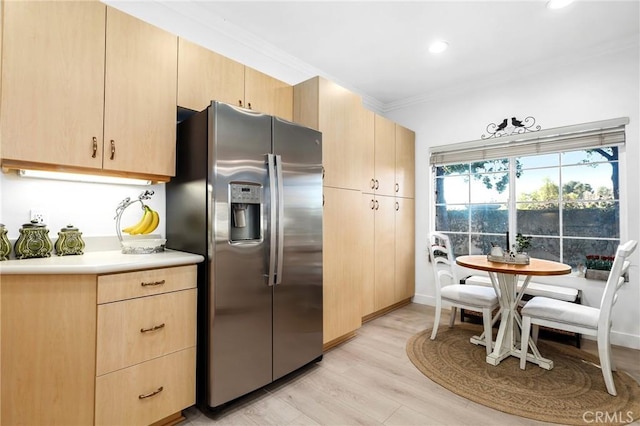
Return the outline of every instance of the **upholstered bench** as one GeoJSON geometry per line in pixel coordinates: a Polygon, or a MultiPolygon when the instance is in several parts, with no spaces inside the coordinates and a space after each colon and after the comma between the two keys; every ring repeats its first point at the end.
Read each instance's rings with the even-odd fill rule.
{"type": "MultiPolygon", "coordinates": [[[[576,303],[581,303],[581,291],[577,289],[540,283],[534,282],[529,282],[522,299],[525,301],[535,296],[541,296],[576,303]]],[[[461,284],[488,286],[492,285],[489,277],[482,275],[472,275],[460,280],[461,284]]],[[[571,333],[576,338],[576,347],[580,349],[580,334],[576,333],[571,333]]],[[[464,321],[466,316],[473,316],[461,309],[461,321],[464,321]]],[[[521,289],[524,278],[520,278],[518,286],[518,291],[522,290],[521,289]]],[[[548,330],[555,333],[568,334],[557,330],[548,330]]]]}

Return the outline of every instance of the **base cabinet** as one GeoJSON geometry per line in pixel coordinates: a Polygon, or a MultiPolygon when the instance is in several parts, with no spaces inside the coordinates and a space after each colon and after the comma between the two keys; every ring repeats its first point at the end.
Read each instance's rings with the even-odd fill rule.
{"type": "Polygon", "coordinates": [[[0,418],[5,425],[147,425],[164,419],[195,403],[196,305],[196,265],[183,266],[101,275],[2,275],[0,283],[2,332],[1,337],[2,356],[0,364],[2,398],[0,418]]]}

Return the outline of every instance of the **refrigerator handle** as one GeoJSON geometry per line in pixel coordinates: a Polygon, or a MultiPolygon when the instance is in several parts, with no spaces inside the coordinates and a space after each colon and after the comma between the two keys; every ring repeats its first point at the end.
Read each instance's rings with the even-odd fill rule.
{"type": "Polygon", "coordinates": [[[283,180],[284,180],[282,168],[282,160],[281,155],[276,155],[277,184],[278,204],[278,231],[277,248],[278,246],[277,258],[276,279],[275,284],[281,284],[282,280],[283,270],[284,234],[284,195],[283,180]]]}
{"type": "Polygon", "coordinates": [[[275,156],[272,154],[267,154],[267,158],[269,182],[270,204],[269,235],[270,233],[268,280],[268,285],[272,287],[275,283],[276,269],[275,271],[276,263],[276,239],[277,237],[275,227],[277,216],[277,201],[275,161],[275,156]]]}

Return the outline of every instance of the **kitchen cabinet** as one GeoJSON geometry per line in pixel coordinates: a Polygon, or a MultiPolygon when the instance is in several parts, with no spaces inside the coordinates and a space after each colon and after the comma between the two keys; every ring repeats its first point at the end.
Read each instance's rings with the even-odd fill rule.
{"type": "Polygon", "coordinates": [[[395,195],[402,197],[415,198],[415,133],[411,130],[395,123],[396,142],[395,147],[395,180],[397,185],[395,189],[395,195]]]}
{"type": "Polygon", "coordinates": [[[396,304],[402,303],[413,296],[415,284],[415,262],[414,255],[415,251],[414,220],[414,204],[413,199],[375,195],[363,193],[360,210],[362,214],[365,230],[363,240],[363,248],[362,315],[365,320],[382,312],[396,304]]]}
{"type": "Polygon", "coordinates": [[[210,104],[211,100],[216,100],[230,104],[242,106],[291,121],[293,105],[293,87],[288,84],[180,37],[178,52],[178,106],[197,111],[203,110],[210,104]]]}
{"type": "Polygon", "coordinates": [[[319,77],[315,77],[311,79],[294,86],[294,108],[293,121],[323,132],[323,164],[325,172],[323,183],[325,187],[331,187],[358,190],[362,189],[362,177],[364,172],[365,148],[373,140],[374,130],[374,113],[365,109],[359,96],[326,79],[319,77]]]}
{"type": "Polygon", "coordinates": [[[98,2],[4,2],[2,93],[0,113],[0,133],[2,140],[2,167],[7,168],[32,168],[112,175],[145,177],[164,182],[175,173],[175,107],[177,76],[177,37],[160,29],[98,2]]]}
{"type": "Polygon", "coordinates": [[[365,162],[362,185],[363,192],[382,195],[414,198],[415,160],[415,136],[414,132],[390,120],[376,114],[374,137],[369,144],[365,146],[364,153],[365,162]]]}
{"type": "Polygon", "coordinates": [[[0,285],[2,324],[13,324],[4,328],[1,337],[2,347],[12,349],[3,352],[1,362],[2,388],[1,417],[4,424],[86,425],[91,424],[150,424],[172,416],[195,403],[196,303],[196,265],[181,266],[108,274],[36,275],[3,275],[0,285]]]}
{"type": "Polygon", "coordinates": [[[357,191],[328,187],[324,187],[323,231],[323,342],[325,349],[350,336],[361,326],[361,288],[363,268],[362,246],[364,234],[363,221],[358,213],[361,203],[361,193],[357,191]]]}

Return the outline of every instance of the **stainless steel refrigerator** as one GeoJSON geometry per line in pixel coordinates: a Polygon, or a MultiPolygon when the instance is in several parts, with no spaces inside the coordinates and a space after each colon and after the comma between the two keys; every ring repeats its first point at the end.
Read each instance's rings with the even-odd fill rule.
{"type": "Polygon", "coordinates": [[[198,346],[197,389],[199,404],[215,408],[272,382],[322,357],[322,145],[320,132],[271,116],[213,101],[208,108],[191,116],[178,124],[177,157],[177,175],[166,186],[168,248],[203,254],[205,258],[198,271],[198,346]]]}

